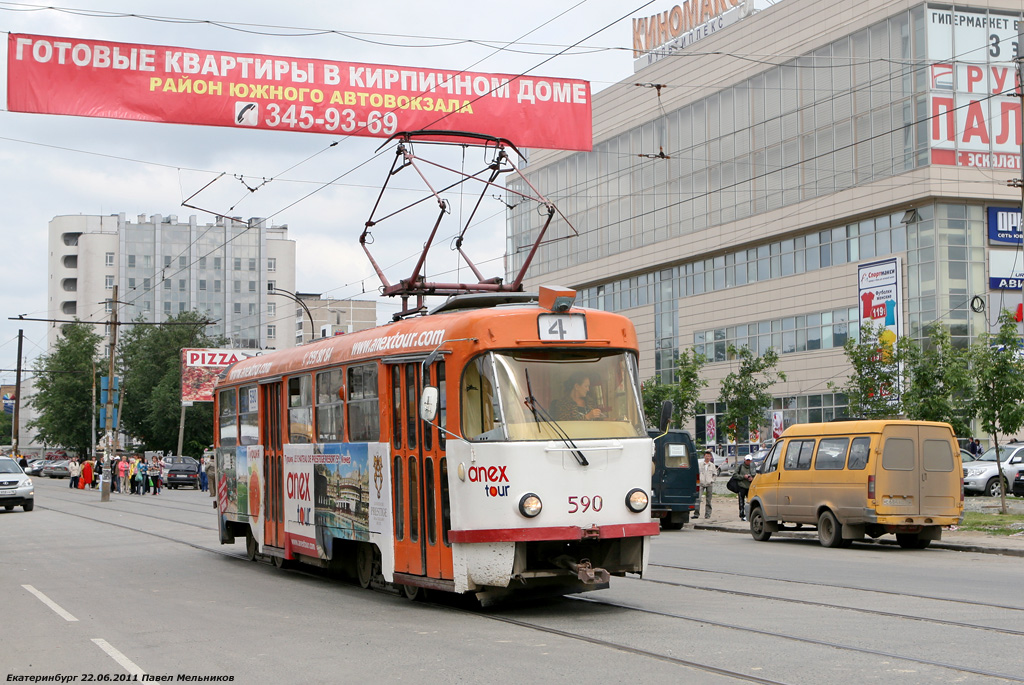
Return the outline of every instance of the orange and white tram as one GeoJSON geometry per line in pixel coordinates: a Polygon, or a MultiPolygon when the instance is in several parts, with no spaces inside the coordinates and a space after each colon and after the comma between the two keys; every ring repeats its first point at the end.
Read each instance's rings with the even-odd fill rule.
{"type": "Polygon", "coordinates": [[[217,492],[221,543],[244,537],[250,559],[262,553],[279,565],[292,561],[347,568],[365,588],[376,578],[399,586],[412,598],[422,587],[477,595],[485,602],[519,590],[565,593],[606,587],[610,576],[645,571],[650,537],[659,533],[648,507],[653,442],[645,430],[638,377],[636,332],[622,315],[572,307],[573,292],[542,288],[540,298],[505,294],[456,296],[430,314],[239,361],[222,374],[216,389],[217,492]]]}

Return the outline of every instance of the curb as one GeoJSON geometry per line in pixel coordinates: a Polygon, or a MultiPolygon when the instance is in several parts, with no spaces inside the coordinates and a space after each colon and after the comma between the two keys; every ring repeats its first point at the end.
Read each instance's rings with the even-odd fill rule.
{"type": "MultiPolygon", "coordinates": [[[[932,543],[930,548],[964,552],[969,552],[1020,557],[1024,557],[1024,549],[998,547],[983,545],[956,543],[939,540],[932,543]]],[[[692,529],[720,532],[743,534],[749,535],[749,530],[709,524],[695,524],[692,529]]],[[[812,532],[781,531],[773,533],[773,537],[810,540],[817,540],[817,535],[812,532]]],[[[875,539],[867,538],[863,541],[870,544],[892,545],[897,546],[895,540],[881,538],[875,539]]]]}

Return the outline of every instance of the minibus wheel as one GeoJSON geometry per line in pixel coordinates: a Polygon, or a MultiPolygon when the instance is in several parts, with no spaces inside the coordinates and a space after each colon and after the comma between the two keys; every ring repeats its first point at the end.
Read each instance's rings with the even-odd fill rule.
{"type": "Polygon", "coordinates": [[[842,526],[831,511],[826,510],[821,513],[818,522],[818,535],[820,544],[825,547],[830,548],[844,547],[849,545],[844,543],[842,535],[842,526]]]}
{"type": "Polygon", "coordinates": [[[768,541],[772,534],[767,528],[766,521],[761,507],[754,507],[751,511],[749,520],[751,536],[757,541],[768,541]]]}

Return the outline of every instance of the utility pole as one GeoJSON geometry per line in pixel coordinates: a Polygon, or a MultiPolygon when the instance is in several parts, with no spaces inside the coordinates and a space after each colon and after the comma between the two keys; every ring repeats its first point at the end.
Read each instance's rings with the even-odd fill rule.
{"type": "Polygon", "coordinates": [[[110,330],[108,386],[105,414],[106,439],[105,446],[105,453],[103,458],[104,466],[104,476],[101,480],[101,502],[108,502],[110,498],[111,482],[110,471],[112,460],[112,451],[114,447],[114,435],[115,431],[113,419],[114,395],[115,384],[114,379],[114,372],[115,368],[114,361],[117,338],[118,323],[117,319],[118,285],[114,284],[113,291],[110,330]]]}
{"type": "Polygon", "coordinates": [[[21,390],[22,360],[23,334],[23,329],[19,329],[18,336],[17,354],[16,375],[15,396],[14,400],[12,434],[12,447],[14,458],[20,457],[19,444],[20,414],[21,390]]]}

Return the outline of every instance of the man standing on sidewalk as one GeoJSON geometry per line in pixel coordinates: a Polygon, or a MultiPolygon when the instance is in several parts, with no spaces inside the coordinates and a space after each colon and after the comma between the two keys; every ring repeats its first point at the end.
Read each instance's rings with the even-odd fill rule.
{"type": "Polygon", "coordinates": [[[735,474],[738,480],[737,484],[739,488],[738,493],[739,515],[741,520],[746,520],[744,508],[746,498],[751,482],[756,474],[756,471],[752,463],[752,457],[748,454],[745,458],[743,464],[737,467],[735,474]]]}
{"type": "Polygon", "coordinates": [[[717,467],[714,462],[711,450],[704,450],[704,459],[700,464],[700,485],[703,492],[704,500],[704,519],[710,518],[712,507],[713,484],[717,473],[717,467]]]}

